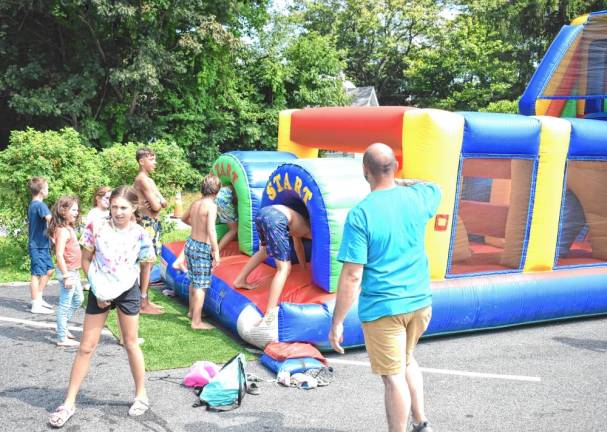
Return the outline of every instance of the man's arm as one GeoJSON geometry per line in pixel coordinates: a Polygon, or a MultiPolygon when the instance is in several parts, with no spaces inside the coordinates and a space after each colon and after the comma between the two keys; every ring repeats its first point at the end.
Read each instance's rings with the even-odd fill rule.
{"type": "Polygon", "coordinates": [[[430,184],[431,182],[423,180],[417,179],[415,179],[395,178],[395,183],[399,186],[412,186],[416,184],[430,184]]]}
{"type": "Polygon", "coordinates": [[[343,322],[346,316],[358,294],[362,279],[363,269],[363,265],[354,263],[344,262],[341,272],[338,283],[336,302],[333,314],[332,326],[329,335],[329,341],[334,350],[343,354],[344,351],[340,344],[343,342],[343,322]]]}
{"type": "Polygon", "coordinates": [[[305,271],[307,267],[306,265],[306,261],[305,250],[302,239],[299,237],[293,237],[293,243],[296,255],[299,263],[303,271],[304,270],[305,271]]]}

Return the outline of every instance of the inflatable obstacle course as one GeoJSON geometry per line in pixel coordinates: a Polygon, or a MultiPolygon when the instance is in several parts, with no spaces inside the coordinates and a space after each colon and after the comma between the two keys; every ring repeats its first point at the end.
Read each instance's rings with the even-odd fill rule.
{"type": "MultiPolygon", "coordinates": [[[[437,110],[396,107],[315,108],[280,112],[277,152],[235,152],[221,156],[213,167],[224,183],[233,182],[239,199],[239,248],[243,253],[223,258],[206,296],[205,311],[248,342],[261,347],[272,341],[309,343],[328,350],[327,338],[335,299],[335,291],[341,265],[335,260],[347,212],[370,192],[358,160],[318,159],[319,150],[361,153],[373,142],[384,142],[395,151],[404,177],[434,182],[442,188],[442,200],[435,217],[426,226],[426,247],[432,281],[433,317],[426,335],[453,333],[607,313],[607,157],[607,122],[597,120],[605,110],[607,53],[607,14],[602,12],[583,17],[561,31],[521,100],[521,111],[538,117],[489,113],[454,113],[437,110]],[[250,291],[233,289],[233,281],[258,245],[253,223],[258,206],[283,204],[308,213],[312,228],[312,251],[308,273],[294,268],[281,295],[277,324],[269,332],[259,333],[255,328],[266,308],[268,292],[274,269],[263,263],[248,278],[259,287],[250,291]],[[554,118],[562,115],[581,118],[554,118]]],[[[163,266],[168,283],[177,287],[181,296],[187,298],[188,275],[172,270],[171,264],[181,247],[177,244],[163,245],[163,266]]],[[[345,320],[344,347],[364,344],[355,304],[345,320]]]]}

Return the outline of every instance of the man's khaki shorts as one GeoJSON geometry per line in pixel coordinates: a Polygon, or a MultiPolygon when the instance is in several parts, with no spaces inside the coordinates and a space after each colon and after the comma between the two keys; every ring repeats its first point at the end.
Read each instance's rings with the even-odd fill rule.
{"type": "Polygon", "coordinates": [[[403,354],[405,354],[406,365],[409,365],[413,351],[419,339],[427,328],[430,321],[432,308],[429,306],[409,313],[385,317],[372,321],[362,323],[366,347],[370,360],[373,373],[380,375],[394,375],[403,372],[403,354]]]}

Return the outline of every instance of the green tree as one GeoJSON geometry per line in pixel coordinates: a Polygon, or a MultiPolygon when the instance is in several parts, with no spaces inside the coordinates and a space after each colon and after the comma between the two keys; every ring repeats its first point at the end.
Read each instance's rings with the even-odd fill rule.
{"type": "Polygon", "coordinates": [[[0,111],[14,122],[10,127],[16,129],[30,126],[40,129],[56,129],[68,125],[82,133],[86,141],[98,147],[108,146],[113,142],[153,140],[173,130],[183,130],[191,120],[199,115],[196,107],[203,96],[198,79],[201,70],[236,46],[240,37],[255,26],[262,26],[266,19],[267,0],[235,0],[174,2],[159,0],[134,3],[126,0],[69,0],[42,2],[27,2],[8,0],[0,3],[2,22],[0,37],[0,111]],[[175,108],[183,109],[175,116],[175,108]]]}
{"type": "Polygon", "coordinates": [[[347,77],[357,85],[374,85],[381,105],[406,105],[412,96],[405,79],[407,71],[420,55],[429,47],[432,40],[431,35],[439,33],[443,22],[442,11],[442,2],[433,0],[329,0],[325,1],[309,0],[297,4],[294,8],[293,18],[305,31],[314,32],[335,38],[336,48],[344,53],[347,66],[345,72],[347,77]]]}

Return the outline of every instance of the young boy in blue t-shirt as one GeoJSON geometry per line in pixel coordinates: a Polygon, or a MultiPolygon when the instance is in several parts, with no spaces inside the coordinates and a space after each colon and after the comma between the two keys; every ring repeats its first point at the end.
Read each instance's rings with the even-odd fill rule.
{"type": "Polygon", "coordinates": [[[47,224],[51,219],[51,213],[48,207],[43,201],[48,195],[48,182],[43,177],[34,177],[29,180],[28,184],[32,197],[28,210],[28,251],[31,263],[31,281],[30,286],[32,303],[31,304],[31,312],[37,314],[53,314],[54,312],[51,305],[44,300],[42,294],[54,267],[51,256],[50,247],[50,241],[46,232],[47,224]]]}

